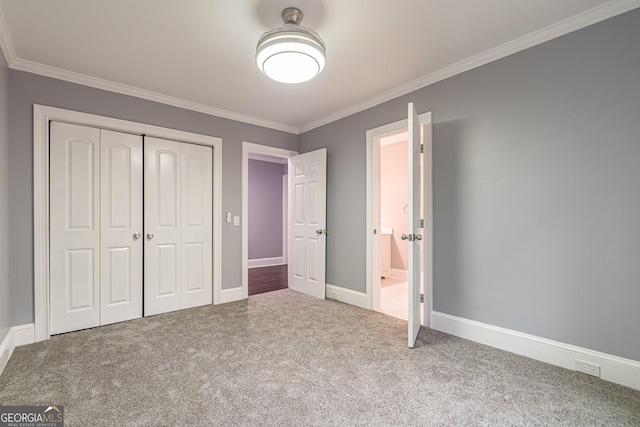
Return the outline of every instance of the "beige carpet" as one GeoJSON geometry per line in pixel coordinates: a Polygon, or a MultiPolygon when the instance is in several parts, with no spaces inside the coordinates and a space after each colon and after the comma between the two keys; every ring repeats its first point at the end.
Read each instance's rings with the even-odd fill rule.
{"type": "Polygon", "coordinates": [[[66,426],[128,426],[253,425],[288,426],[327,425],[337,426],[450,425],[515,425],[640,426],[640,392],[634,390],[423,328],[418,349],[406,349],[406,322],[382,314],[331,301],[314,299],[287,289],[251,297],[248,301],[192,309],[54,337],[47,341],[17,348],[0,379],[0,405],[56,404],[65,406],[66,426]]]}

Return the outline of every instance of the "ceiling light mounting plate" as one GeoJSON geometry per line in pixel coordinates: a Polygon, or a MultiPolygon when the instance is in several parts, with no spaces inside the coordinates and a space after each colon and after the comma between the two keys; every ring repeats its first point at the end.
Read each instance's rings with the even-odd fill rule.
{"type": "Polygon", "coordinates": [[[281,15],[284,23],[287,24],[293,24],[300,25],[304,16],[302,12],[298,8],[292,7],[288,7],[283,10],[281,15]]]}

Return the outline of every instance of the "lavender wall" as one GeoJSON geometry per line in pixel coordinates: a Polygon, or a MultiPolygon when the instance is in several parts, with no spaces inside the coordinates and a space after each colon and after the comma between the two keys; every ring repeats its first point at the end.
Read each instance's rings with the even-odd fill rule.
{"type": "Polygon", "coordinates": [[[391,240],[391,268],[403,270],[408,270],[408,247],[407,242],[401,240],[401,235],[408,233],[408,213],[405,213],[405,207],[408,203],[408,159],[408,143],[406,141],[382,146],[380,151],[381,157],[380,173],[381,180],[380,184],[381,196],[381,227],[393,227],[393,234],[391,240]]]}
{"type": "Polygon", "coordinates": [[[283,256],[283,177],[286,165],[250,159],[248,171],[248,260],[279,257],[283,256]]]}

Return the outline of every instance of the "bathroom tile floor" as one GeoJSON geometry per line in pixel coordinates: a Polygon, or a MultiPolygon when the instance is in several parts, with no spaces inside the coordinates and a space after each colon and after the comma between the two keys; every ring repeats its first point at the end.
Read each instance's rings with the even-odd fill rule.
{"type": "Polygon", "coordinates": [[[408,320],[408,285],[407,281],[400,280],[392,278],[383,278],[381,281],[381,292],[380,296],[381,306],[381,312],[404,320],[408,320]]]}

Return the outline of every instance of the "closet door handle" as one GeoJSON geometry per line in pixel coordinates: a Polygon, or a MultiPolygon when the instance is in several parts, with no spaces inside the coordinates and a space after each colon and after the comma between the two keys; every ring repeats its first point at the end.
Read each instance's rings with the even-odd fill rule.
{"type": "Polygon", "coordinates": [[[152,238],[154,237],[153,233],[147,233],[147,235],[146,236],[148,240],[154,239],[152,238]]]}
{"type": "Polygon", "coordinates": [[[138,240],[141,236],[141,234],[136,232],[136,233],[133,234],[133,238],[134,240],[138,240]]]}

